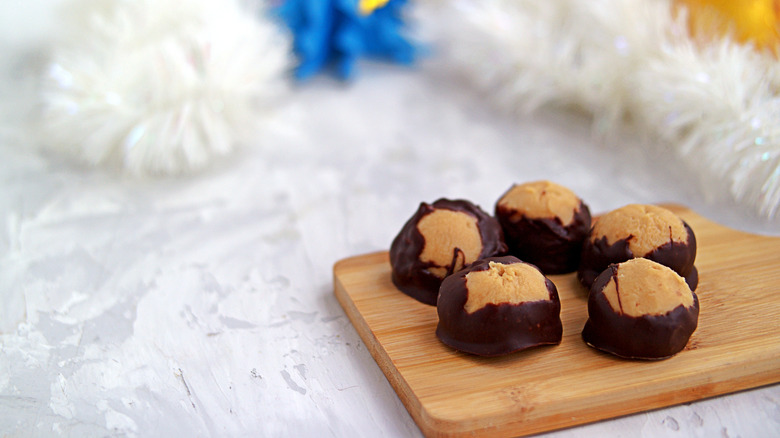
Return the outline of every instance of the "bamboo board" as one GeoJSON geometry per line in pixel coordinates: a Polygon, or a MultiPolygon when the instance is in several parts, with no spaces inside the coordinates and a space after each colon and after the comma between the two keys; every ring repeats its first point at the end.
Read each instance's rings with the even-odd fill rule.
{"type": "Polygon", "coordinates": [[[696,262],[701,277],[697,292],[701,307],[698,327],[684,351],[667,360],[647,362],[623,360],[597,351],[585,345],[579,334],[587,318],[586,293],[573,274],[549,276],[557,286],[562,305],[563,339],[561,345],[536,348],[497,358],[482,358],[460,353],[442,344],[434,335],[437,319],[435,307],[424,305],[399,292],[391,282],[388,252],[380,252],[344,259],[334,264],[334,292],[365,344],[425,436],[511,436],[538,433],[676,404],[773,383],[780,380],[780,238],[751,235],[717,225],[681,206],[666,205],[690,224],[697,236],[698,250],[696,262]]]}

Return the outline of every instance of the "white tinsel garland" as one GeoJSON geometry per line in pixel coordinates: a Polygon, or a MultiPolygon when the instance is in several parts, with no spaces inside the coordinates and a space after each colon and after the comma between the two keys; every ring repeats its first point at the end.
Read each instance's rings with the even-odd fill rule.
{"type": "Polygon", "coordinates": [[[549,104],[579,107],[591,114],[600,131],[608,132],[626,124],[656,139],[655,143],[666,146],[690,169],[699,175],[704,190],[717,190],[723,181],[733,197],[766,217],[776,217],[780,207],[780,66],[773,56],[733,42],[728,37],[707,45],[696,44],[688,34],[684,15],[673,16],[669,0],[557,0],[545,2],[530,0],[453,0],[426,3],[418,9],[420,20],[433,34],[434,42],[441,47],[446,63],[490,94],[498,103],[515,110],[530,111],[549,104]]]}
{"type": "Polygon", "coordinates": [[[202,168],[215,157],[230,152],[247,129],[255,127],[272,113],[278,97],[286,87],[286,76],[291,63],[289,41],[271,20],[244,10],[233,0],[195,0],[184,2],[173,0],[91,0],[64,3],[67,12],[63,20],[63,34],[52,48],[52,60],[42,87],[41,130],[45,147],[79,157],[88,163],[120,165],[135,174],[174,174],[202,168]]]}

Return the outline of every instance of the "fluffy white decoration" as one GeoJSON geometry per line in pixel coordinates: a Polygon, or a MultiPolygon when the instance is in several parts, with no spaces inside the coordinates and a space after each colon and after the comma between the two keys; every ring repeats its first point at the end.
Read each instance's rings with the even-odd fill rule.
{"type": "Polygon", "coordinates": [[[725,38],[705,46],[694,42],[687,33],[684,14],[674,18],[669,0],[559,0],[543,2],[532,0],[456,0],[426,3],[418,8],[420,21],[427,24],[448,65],[488,92],[498,104],[527,113],[547,104],[581,108],[592,115],[598,131],[605,134],[627,126],[654,139],[653,143],[667,148],[700,177],[705,196],[725,187],[737,201],[770,218],[778,214],[780,199],[780,71],[776,58],[725,38]]]}
{"type": "Polygon", "coordinates": [[[289,39],[280,33],[278,25],[260,15],[244,10],[233,0],[92,0],[65,3],[64,34],[52,50],[52,61],[42,88],[42,130],[44,146],[76,156],[91,164],[119,165],[136,174],[175,174],[202,168],[216,157],[230,152],[245,133],[254,129],[272,113],[277,99],[286,87],[286,76],[291,63],[289,39]]]}

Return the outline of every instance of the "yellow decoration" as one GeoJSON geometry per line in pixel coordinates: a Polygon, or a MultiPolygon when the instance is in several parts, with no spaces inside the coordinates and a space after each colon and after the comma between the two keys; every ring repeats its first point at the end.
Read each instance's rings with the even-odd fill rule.
{"type": "Polygon", "coordinates": [[[359,0],[359,10],[362,15],[369,15],[375,10],[382,7],[387,4],[389,0],[359,0]]]}
{"type": "Polygon", "coordinates": [[[751,42],[759,49],[770,49],[777,53],[780,36],[778,29],[780,22],[780,0],[675,0],[676,6],[686,6],[689,11],[689,26],[694,36],[708,38],[730,34],[739,42],[751,42]]]}

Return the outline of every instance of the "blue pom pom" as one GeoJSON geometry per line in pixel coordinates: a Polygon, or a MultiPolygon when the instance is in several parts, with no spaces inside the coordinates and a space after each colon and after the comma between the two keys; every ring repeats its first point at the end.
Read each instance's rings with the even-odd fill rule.
{"type": "Polygon", "coordinates": [[[356,61],[363,56],[408,65],[414,62],[416,55],[416,48],[402,36],[401,31],[404,25],[402,18],[402,8],[408,0],[369,1],[365,0],[285,0],[274,9],[292,32],[294,40],[294,50],[299,62],[295,70],[295,77],[300,80],[306,79],[328,67],[333,67],[337,76],[343,79],[348,79],[354,76],[356,61]]]}

